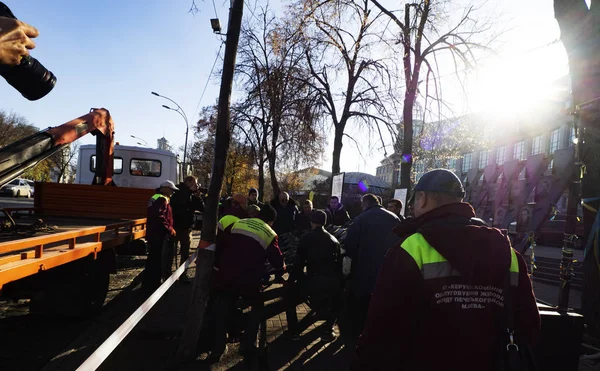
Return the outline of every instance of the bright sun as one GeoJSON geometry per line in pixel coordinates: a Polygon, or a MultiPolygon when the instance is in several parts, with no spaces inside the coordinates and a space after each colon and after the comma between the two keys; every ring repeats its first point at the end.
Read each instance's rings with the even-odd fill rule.
{"type": "Polygon", "coordinates": [[[565,65],[564,51],[560,48],[550,47],[540,52],[499,58],[484,66],[477,72],[473,80],[473,86],[469,99],[469,105],[472,111],[492,114],[498,117],[510,116],[519,113],[532,112],[541,101],[550,98],[555,88],[554,83],[568,72],[565,65]]]}

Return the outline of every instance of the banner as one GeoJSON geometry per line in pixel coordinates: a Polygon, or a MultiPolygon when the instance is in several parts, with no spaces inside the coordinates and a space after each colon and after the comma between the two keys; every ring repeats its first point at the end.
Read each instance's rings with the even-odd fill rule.
{"type": "Polygon", "coordinates": [[[401,214],[404,216],[405,216],[406,204],[407,189],[405,188],[401,188],[399,189],[395,189],[394,195],[394,199],[398,199],[401,201],[402,201],[403,206],[401,214]]]}
{"type": "Polygon", "coordinates": [[[336,196],[338,197],[340,204],[342,200],[342,193],[345,173],[341,173],[334,175],[332,178],[332,188],[331,197],[336,196]]]}

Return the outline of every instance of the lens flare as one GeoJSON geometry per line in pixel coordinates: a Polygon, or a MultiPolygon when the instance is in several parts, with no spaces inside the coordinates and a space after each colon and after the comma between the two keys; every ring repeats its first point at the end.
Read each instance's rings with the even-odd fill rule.
{"type": "Polygon", "coordinates": [[[362,180],[358,182],[358,187],[361,192],[367,192],[369,188],[369,185],[367,181],[366,180],[362,180]]]}
{"type": "Polygon", "coordinates": [[[404,163],[408,163],[412,157],[412,155],[410,154],[403,154],[401,157],[401,162],[404,163]]]}

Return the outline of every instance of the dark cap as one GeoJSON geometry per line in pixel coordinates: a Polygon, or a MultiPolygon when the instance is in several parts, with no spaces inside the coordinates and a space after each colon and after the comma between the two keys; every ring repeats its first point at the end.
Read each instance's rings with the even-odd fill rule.
{"type": "Polygon", "coordinates": [[[258,195],[258,190],[255,188],[250,188],[248,192],[248,195],[253,194],[254,194],[254,193],[258,195]]]}
{"type": "Polygon", "coordinates": [[[277,217],[277,213],[276,210],[270,205],[266,204],[261,208],[260,209],[260,218],[265,222],[272,222],[276,221],[277,217]]]}
{"type": "Polygon", "coordinates": [[[317,225],[323,226],[326,224],[327,220],[327,216],[325,212],[321,210],[314,210],[311,215],[311,222],[317,225]]]}
{"type": "Polygon", "coordinates": [[[419,180],[413,191],[436,192],[458,197],[464,197],[465,193],[464,189],[460,180],[453,172],[445,169],[435,169],[424,174],[419,180]]]}

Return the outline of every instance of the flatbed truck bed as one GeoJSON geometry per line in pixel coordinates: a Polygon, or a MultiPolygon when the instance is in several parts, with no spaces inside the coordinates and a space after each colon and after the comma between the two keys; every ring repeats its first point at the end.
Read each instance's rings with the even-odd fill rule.
{"type": "Polygon", "coordinates": [[[69,312],[75,311],[79,314],[100,308],[106,294],[110,273],[116,272],[116,251],[132,250],[133,245],[137,246],[134,250],[144,252],[146,229],[145,215],[148,201],[154,190],[85,185],[38,183],[36,187],[34,209],[5,209],[5,218],[2,222],[5,227],[0,228],[0,295],[14,299],[31,298],[32,303],[44,302],[44,310],[59,308],[61,303],[81,299],[78,305],[68,304],[69,312]],[[11,222],[13,226],[6,228],[6,220],[11,222]]]}

